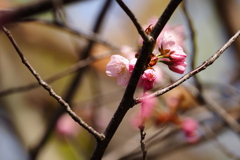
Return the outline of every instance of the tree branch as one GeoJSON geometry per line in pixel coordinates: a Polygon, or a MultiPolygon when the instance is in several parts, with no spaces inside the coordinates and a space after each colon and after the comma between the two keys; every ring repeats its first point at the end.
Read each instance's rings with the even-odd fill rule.
{"type": "Polygon", "coordinates": [[[104,133],[106,138],[102,141],[98,141],[97,145],[91,158],[92,160],[96,160],[101,159],[108,145],[120,124],[125,115],[129,109],[133,106],[135,102],[133,98],[134,93],[136,89],[138,82],[148,58],[150,54],[151,54],[155,44],[155,41],[158,36],[169,19],[179,4],[180,4],[181,0],[171,0],[169,4],[159,19],[158,23],[157,23],[153,29],[153,30],[150,35],[153,37],[148,41],[144,41],[142,48],[140,52],[139,57],[137,61],[125,92],[121,101],[116,111],[106,129],[104,133]]]}
{"type": "Polygon", "coordinates": [[[120,7],[122,8],[132,21],[136,28],[138,32],[144,41],[149,41],[149,37],[147,35],[144,31],[144,30],[137,20],[133,13],[131,11],[124,3],[122,0],[116,0],[120,7]]]}
{"type": "MultiPolygon", "coordinates": [[[[41,13],[45,11],[47,11],[53,8],[54,7],[54,3],[52,1],[48,0],[43,0],[41,1],[37,1],[34,3],[23,6],[20,7],[13,10],[7,10],[3,12],[1,12],[0,17],[0,27],[1,27],[9,23],[15,22],[21,19],[41,13]]],[[[67,4],[75,2],[87,1],[85,0],[62,0],[62,4],[67,4]]]]}
{"type": "Polygon", "coordinates": [[[67,113],[80,125],[84,128],[91,134],[97,138],[97,139],[102,140],[104,139],[104,135],[99,133],[96,131],[91,127],[87,125],[87,123],[82,120],[76,113],[72,111],[68,103],[64,101],[61,97],[62,96],[57,95],[53,89],[46,83],[34,69],[27,60],[19,48],[16,42],[12,36],[9,30],[8,30],[4,27],[2,27],[3,32],[4,32],[14,47],[16,51],[21,59],[23,64],[24,64],[33,75],[41,86],[46,90],[49,92],[50,96],[51,96],[58,101],[59,104],[64,107],[67,113]]]}
{"type": "Polygon", "coordinates": [[[144,130],[145,127],[144,126],[140,126],[139,128],[140,134],[140,144],[142,152],[142,160],[146,160],[147,158],[147,151],[146,146],[144,141],[146,134],[146,132],[144,130]]]}
{"type": "MultiPolygon", "coordinates": [[[[44,146],[48,139],[58,119],[64,112],[60,107],[54,114],[47,125],[47,128],[43,136],[38,145],[34,148],[33,147],[32,153],[31,155],[33,159],[35,159],[40,149],[44,146]]],[[[77,90],[86,67],[84,67],[80,70],[79,70],[77,74],[70,83],[65,95],[64,98],[68,103],[71,102],[77,90]]],[[[92,32],[95,34],[99,33],[100,30],[102,26],[104,18],[105,17],[108,10],[108,8],[110,8],[112,1],[113,0],[105,0],[105,1],[96,19],[96,22],[93,28],[92,32]]],[[[86,59],[88,57],[95,42],[94,40],[89,40],[89,41],[87,45],[80,53],[80,60],[86,59]]]]}

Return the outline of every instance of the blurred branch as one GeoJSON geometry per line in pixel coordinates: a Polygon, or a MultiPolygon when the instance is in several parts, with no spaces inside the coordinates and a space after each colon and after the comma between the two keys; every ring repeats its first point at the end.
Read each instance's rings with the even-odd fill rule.
{"type": "Polygon", "coordinates": [[[190,78],[194,75],[204,70],[214,62],[234,41],[238,38],[240,34],[240,30],[225,44],[222,48],[221,48],[212,56],[207,60],[203,62],[203,64],[199,66],[195,69],[186,74],[179,79],[175,82],[168,86],[162,89],[160,89],[152,94],[148,96],[140,98],[135,98],[135,104],[137,104],[141,101],[146,98],[150,98],[157,97],[171,90],[179,85],[185,81],[190,78]]]}
{"type": "Polygon", "coordinates": [[[125,115],[129,109],[133,106],[135,102],[133,96],[137,86],[138,82],[143,70],[149,56],[152,52],[152,50],[155,44],[156,39],[177,7],[181,2],[181,0],[171,0],[170,2],[159,19],[157,23],[150,34],[153,38],[150,38],[149,41],[144,41],[144,42],[137,61],[126,89],[122,99],[118,107],[113,116],[104,133],[106,138],[102,141],[98,141],[97,145],[91,158],[93,160],[97,159],[95,160],[101,159],[108,145],[120,124],[125,115]]]}
{"type": "Polygon", "coordinates": [[[138,32],[141,36],[144,41],[149,41],[149,38],[145,32],[142,27],[137,20],[135,16],[131,11],[125,4],[122,0],[116,0],[119,5],[125,12],[132,21],[136,28],[138,32]]]}
{"type": "Polygon", "coordinates": [[[214,140],[216,146],[220,151],[233,160],[237,160],[237,158],[233,154],[229,152],[225,146],[221,144],[217,137],[217,136],[211,128],[204,123],[203,122],[201,126],[203,127],[204,132],[203,134],[203,136],[208,140],[212,140],[210,139],[214,140]],[[204,134],[205,133],[206,133],[208,134],[204,134]]]}
{"type": "MultiPolygon", "coordinates": [[[[173,125],[166,124],[168,128],[161,129],[155,133],[151,134],[149,138],[146,139],[146,145],[149,149],[148,154],[148,158],[151,159],[160,159],[164,156],[169,154],[181,148],[181,149],[185,147],[193,147],[193,145],[197,145],[201,143],[211,139],[213,135],[211,134],[206,130],[199,135],[199,139],[198,143],[193,144],[189,143],[182,137],[182,139],[179,139],[181,132],[181,128],[177,126],[173,125]],[[207,139],[206,135],[208,135],[207,139]],[[155,140],[150,140],[153,139],[155,140]]],[[[130,145],[128,141],[123,145],[126,146],[131,146],[131,148],[129,148],[128,152],[122,153],[123,155],[117,157],[113,157],[116,159],[123,160],[140,159],[141,157],[141,151],[139,146],[134,146],[130,145]],[[138,147],[132,151],[131,150],[136,147],[138,147]]],[[[221,121],[214,119],[215,120],[207,119],[202,120],[205,121],[211,120],[212,123],[209,123],[210,126],[215,133],[219,133],[219,132],[223,131],[224,127],[222,124],[222,121],[221,121]]]]}
{"type": "Polygon", "coordinates": [[[140,139],[141,137],[140,142],[142,153],[142,160],[146,160],[147,158],[147,151],[146,146],[144,141],[146,134],[146,132],[144,130],[145,127],[144,126],[140,126],[139,128],[140,134],[140,139]]]}
{"type": "Polygon", "coordinates": [[[104,135],[99,133],[96,131],[91,127],[87,125],[87,123],[82,120],[76,113],[72,111],[68,103],[63,100],[61,96],[57,95],[53,89],[46,83],[34,69],[24,56],[18,46],[11,34],[9,30],[8,30],[4,27],[2,27],[3,32],[4,32],[9,39],[22,61],[22,62],[28,69],[33,75],[41,86],[46,90],[49,92],[50,96],[51,96],[58,101],[59,104],[64,107],[67,113],[80,125],[87,130],[87,131],[98,139],[100,140],[104,139],[104,135]]]}
{"type": "Polygon", "coordinates": [[[224,120],[225,123],[228,124],[229,128],[230,126],[232,130],[238,134],[239,137],[240,135],[240,126],[238,122],[222,108],[219,104],[209,97],[204,95],[203,94],[204,101],[205,99],[206,106],[207,108],[213,112],[213,113],[218,115],[222,120],[224,120]]]}
{"type": "MultiPolygon", "coordinates": [[[[188,29],[190,33],[190,40],[189,38],[191,48],[190,55],[191,55],[190,58],[190,62],[191,62],[190,66],[190,70],[193,70],[196,66],[197,54],[196,50],[197,51],[196,39],[194,26],[193,25],[192,20],[186,8],[186,1],[183,1],[182,5],[182,9],[185,17],[186,19],[188,29]]],[[[201,93],[202,89],[202,86],[198,78],[198,75],[197,74],[192,77],[194,81],[194,85],[196,86],[200,93],[201,93]]],[[[202,100],[199,98],[198,96],[198,100],[202,100]]]]}
{"type": "MultiPolygon", "coordinates": [[[[12,10],[7,10],[1,13],[0,16],[0,27],[5,25],[9,23],[15,22],[21,19],[41,13],[49,10],[53,8],[55,4],[50,0],[40,0],[42,1],[37,1],[34,3],[29,4],[12,10]]],[[[75,2],[87,1],[85,0],[62,0],[62,4],[67,4],[75,2]]]]}
{"type": "MultiPolygon", "coordinates": [[[[115,53],[119,52],[119,50],[112,50],[114,51],[110,51],[102,53],[101,54],[89,57],[86,59],[82,60],[77,63],[72,65],[64,70],[51,76],[51,77],[45,79],[44,81],[49,84],[50,83],[52,83],[64,77],[77,71],[82,68],[87,66],[93,62],[100,59],[107,57],[115,53]]],[[[10,94],[22,92],[30,90],[36,88],[40,87],[39,83],[32,83],[27,85],[13,88],[11,88],[4,90],[0,91],[0,97],[6,96],[10,94]]]]}
{"type": "MultiPolygon", "coordinates": [[[[45,145],[53,130],[58,119],[64,112],[60,107],[54,114],[47,124],[47,128],[42,138],[38,144],[32,150],[31,158],[35,160],[41,148],[45,145]]],[[[65,94],[64,99],[69,103],[71,102],[77,90],[84,73],[86,67],[84,67],[80,70],[79,70],[77,74],[69,84],[69,85],[65,94]]],[[[92,31],[95,34],[99,33],[103,23],[103,21],[106,15],[109,8],[110,8],[111,4],[114,1],[110,0],[105,0],[105,1],[97,17],[94,25],[92,31]]],[[[86,59],[89,55],[91,51],[93,46],[94,46],[95,42],[94,40],[89,40],[87,45],[79,54],[80,57],[78,58],[81,60],[86,59]]]]}
{"type": "MultiPolygon", "coordinates": [[[[222,25],[223,25],[225,30],[224,31],[227,35],[229,37],[237,31],[240,27],[239,17],[236,15],[239,15],[240,13],[240,8],[239,1],[235,0],[227,0],[229,1],[221,0],[215,0],[213,1],[216,6],[220,19],[221,22],[222,20],[222,25]]],[[[240,44],[240,39],[233,44],[235,48],[234,48],[237,52],[237,56],[239,62],[240,60],[240,47],[239,42],[240,44]]]]}
{"type": "Polygon", "coordinates": [[[30,22],[35,21],[33,22],[44,24],[42,25],[47,25],[57,27],[66,31],[67,32],[85,39],[100,43],[107,46],[108,47],[112,49],[119,49],[120,47],[112,42],[110,42],[102,38],[101,36],[96,33],[85,33],[81,31],[78,30],[80,29],[74,29],[74,27],[70,26],[71,25],[61,23],[57,23],[50,21],[41,19],[31,18],[26,18],[26,19],[19,21],[22,22],[30,22]]]}
{"type": "Polygon", "coordinates": [[[62,23],[66,24],[66,13],[63,7],[62,0],[52,0],[52,1],[54,5],[53,9],[52,10],[53,18],[56,23],[62,22],[62,23]]]}

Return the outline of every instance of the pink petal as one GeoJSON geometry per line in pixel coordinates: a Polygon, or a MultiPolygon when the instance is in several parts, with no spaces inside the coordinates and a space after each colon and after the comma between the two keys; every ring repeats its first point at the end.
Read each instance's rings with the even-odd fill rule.
{"type": "Polygon", "coordinates": [[[106,69],[106,74],[109,76],[116,77],[120,75],[126,70],[128,70],[129,65],[129,61],[125,58],[119,55],[112,55],[111,58],[110,62],[107,64],[106,69]]]}
{"type": "Polygon", "coordinates": [[[131,72],[131,74],[135,66],[137,59],[138,58],[134,58],[130,60],[129,67],[129,72],[131,72]]]}
{"type": "Polygon", "coordinates": [[[117,84],[121,86],[126,87],[129,81],[130,77],[130,74],[127,70],[125,73],[117,77],[117,84]]]}

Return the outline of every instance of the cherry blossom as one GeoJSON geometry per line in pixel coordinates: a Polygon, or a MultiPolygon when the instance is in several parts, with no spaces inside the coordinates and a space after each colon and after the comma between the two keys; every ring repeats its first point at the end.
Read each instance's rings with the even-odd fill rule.
{"type": "MultiPolygon", "coordinates": [[[[131,120],[131,122],[134,127],[138,127],[143,125],[145,122],[147,120],[152,116],[155,105],[156,107],[157,101],[155,98],[146,98],[141,101],[141,108],[138,112],[134,114],[131,120]]],[[[146,93],[142,96],[145,96],[151,93],[145,92],[146,93]]]]}
{"type": "Polygon", "coordinates": [[[175,62],[171,64],[168,65],[169,69],[177,73],[182,74],[183,74],[186,68],[187,64],[185,61],[178,61],[180,62],[175,62]]]}
{"type": "Polygon", "coordinates": [[[132,74],[132,72],[135,66],[137,59],[138,58],[134,58],[130,60],[129,66],[129,70],[132,74]]]}
{"type": "Polygon", "coordinates": [[[117,84],[121,86],[126,86],[128,83],[130,77],[129,66],[129,60],[119,55],[112,55],[111,58],[110,62],[107,64],[106,69],[106,74],[109,76],[113,77],[117,77],[117,84]]]}
{"type": "MultiPolygon", "coordinates": [[[[165,32],[169,32],[167,33],[169,34],[175,38],[175,43],[180,46],[183,47],[184,43],[183,42],[185,35],[185,29],[183,25],[173,25],[171,26],[167,24],[167,26],[166,24],[162,31],[158,37],[156,41],[156,44],[158,44],[160,40],[161,40],[164,35],[165,32]]],[[[144,27],[145,29],[151,25],[153,26],[151,27],[154,27],[158,20],[158,19],[159,18],[154,16],[149,19],[147,24],[143,25],[143,29],[144,27]]],[[[140,37],[138,41],[139,45],[142,45],[143,43],[143,39],[140,37]]]]}
{"type": "Polygon", "coordinates": [[[149,69],[145,70],[142,76],[143,81],[144,79],[143,86],[144,90],[147,91],[153,88],[154,84],[154,82],[156,79],[156,72],[152,69],[149,69]]]}
{"type": "Polygon", "coordinates": [[[191,118],[187,118],[183,120],[182,121],[181,126],[183,131],[184,131],[186,137],[188,142],[190,143],[194,143],[198,141],[199,139],[199,133],[197,132],[198,126],[198,125],[197,121],[191,118]]]}
{"type": "Polygon", "coordinates": [[[163,36],[158,45],[160,53],[162,53],[158,56],[160,57],[159,60],[160,61],[168,65],[169,69],[177,73],[182,74],[183,74],[186,68],[187,64],[185,58],[186,60],[186,55],[183,50],[181,46],[177,45],[173,36],[172,36],[166,32],[165,32],[164,36],[163,36]]]}
{"type": "Polygon", "coordinates": [[[186,56],[186,52],[185,54],[183,50],[180,46],[175,46],[171,49],[174,50],[170,53],[169,58],[173,61],[174,59],[175,62],[184,61],[187,55],[186,56]]]}

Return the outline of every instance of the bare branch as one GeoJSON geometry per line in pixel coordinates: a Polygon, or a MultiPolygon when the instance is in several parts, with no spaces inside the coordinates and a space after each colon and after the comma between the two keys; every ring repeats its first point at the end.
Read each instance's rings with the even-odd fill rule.
{"type": "Polygon", "coordinates": [[[146,132],[144,130],[145,127],[143,126],[139,126],[140,134],[140,139],[141,137],[140,142],[142,153],[142,159],[145,160],[147,159],[147,151],[146,146],[144,141],[146,134],[146,132]]]}
{"type": "Polygon", "coordinates": [[[131,11],[125,4],[122,0],[116,0],[120,7],[122,8],[132,21],[141,37],[142,37],[144,41],[149,41],[149,37],[147,35],[144,31],[144,30],[141,26],[137,20],[135,16],[131,11]]]}
{"type": "Polygon", "coordinates": [[[27,60],[22,53],[19,48],[17,44],[11,34],[9,30],[8,30],[4,27],[2,27],[3,32],[4,32],[11,42],[15,49],[22,61],[22,62],[28,69],[33,75],[42,87],[49,92],[49,94],[61,104],[61,106],[65,107],[66,112],[80,125],[84,128],[97,139],[99,140],[103,140],[104,139],[104,135],[99,133],[92,128],[93,127],[88,126],[86,122],[85,122],[73,111],[71,109],[68,103],[64,101],[61,97],[62,96],[57,95],[53,89],[46,83],[34,69],[27,60]]]}

